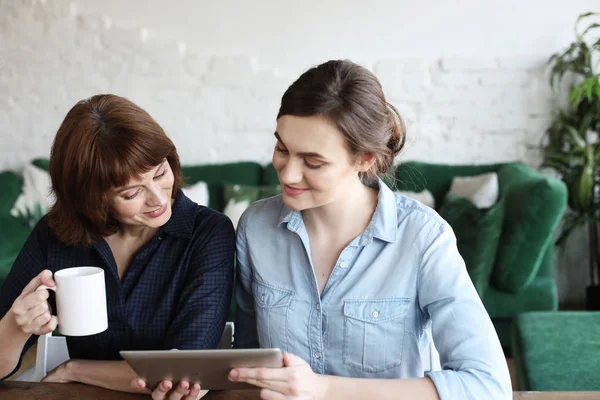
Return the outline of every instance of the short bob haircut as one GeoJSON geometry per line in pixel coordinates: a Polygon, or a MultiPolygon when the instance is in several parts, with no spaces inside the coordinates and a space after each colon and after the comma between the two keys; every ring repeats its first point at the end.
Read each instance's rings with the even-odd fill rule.
{"type": "Polygon", "coordinates": [[[49,169],[55,201],[48,215],[49,226],[64,244],[72,246],[89,246],[95,241],[119,231],[120,224],[111,214],[108,198],[110,189],[126,185],[131,178],[136,178],[160,164],[166,157],[174,174],[173,199],[182,185],[180,161],[175,146],[158,123],[145,111],[127,99],[115,95],[108,94],[94,96],[79,102],[68,112],[55,137],[50,156],[49,169]]]}

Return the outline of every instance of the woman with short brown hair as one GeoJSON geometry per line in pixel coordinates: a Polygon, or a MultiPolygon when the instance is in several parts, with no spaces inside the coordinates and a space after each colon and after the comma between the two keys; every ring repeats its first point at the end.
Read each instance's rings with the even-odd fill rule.
{"type": "MultiPolygon", "coordinates": [[[[109,326],[107,330],[96,335],[66,338],[71,359],[49,373],[44,380],[55,382],[80,382],[123,391],[148,391],[141,385],[135,389],[130,386],[137,376],[119,355],[120,350],[199,349],[216,347],[224,327],[232,289],[235,236],[231,220],[216,211],[198,205],[182,194],[180,164],[175,146],[162,129],[147,112],[128,100],[114,95],[98,95],[76,104],[69,112],[58,130],[51,152],[49,169],[56,201],[48,214],[37,224],[15,262],[0,291],[0,377],[9,375],[17,369],[24,354],[41,334],[51,332],[57,327],[57,318],[48,311],[48,290],[36,290],[40,285],[55,286],[52,274],[61,269],[82,265],[97,265],[105,271],[109,326]]],[[[198,398],[202,395],[198,384],[163,382],[153,393],[154,398],[198,398]]]]}

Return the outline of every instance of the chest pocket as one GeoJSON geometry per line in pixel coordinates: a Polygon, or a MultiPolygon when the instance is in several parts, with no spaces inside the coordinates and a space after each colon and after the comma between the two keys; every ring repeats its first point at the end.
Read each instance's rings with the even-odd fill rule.
{"type": "Polygon", "coordinates": [[[405,333],[405,319],[410,302],[408,298],[396,298],[392,299],[360,300],[345,300],[344,305],[344,329],[343,362],[347,365],[365,372],[381,372],[401,365],[402,359],[403,344],[405,333]]]}
{"type": "Polygon", "coordinates": [[[253,293],[255,301],[255,309],[258,335],[261,348],[279,348],[284,351],[287,351],[288,341],[288,315],[291,302],[294,295],[293,291],[274,287],[254,280],[253,285],[253,293]]]}

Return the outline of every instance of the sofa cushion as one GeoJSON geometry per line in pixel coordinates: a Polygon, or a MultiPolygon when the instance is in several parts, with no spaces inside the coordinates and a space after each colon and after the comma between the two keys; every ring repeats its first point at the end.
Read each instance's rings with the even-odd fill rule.
{"type": "Polygon", "coordinates": [[[427,189],[431,192],[435,199],[435,204],[443,204],[445,195],[449,192],[452,180],[456,176],[472,176],[497,171],[501,164],[479,165],[455,165],[433,164],[418,162],[409,162],[398,165],[396,169],[396,185],[399,190],[406,190],[418,192],[427,189]]]}
{"type": "Polygon", "coordinates": [[[27,164],[23,170],[23,179],[22,192],[11,210],[11,215],[27,222],[31,230],[37,223],[49,210],[54,203],[54,197],[51,191],[51,186],[50,177],[47,171],[32,164],[27,164]]]}
{"type": "Polygon", "coordinates": [[[500,168],[498,172],[501,194],[503,198],[505,213],[505,221],[493,275],[493,282],[498,288],[513,292],[517,292],[527,286],[535,277],[547,247],[553,245],[554,233],[562,217],[567,201],[567,192],[563,181],[547,178],[537,171],[520,163],[509,163],[500,168]],[[517,264],[521,268],[514,268],[517,264]]]}
{"type": "Polygon", "coordinates": [[[186,197],[193,201],[199,205],[204,206],[209,206],[210,198],[208,190],[208,185],[203,181],[199,181],[191,185],[183,187],[182,190],[186,197]]]}
{"type": "Polygon", "coordinates": [[[281,193],[281,188],[279,185],[269,186],[245,185],[235,184],[224,184],[224,197],[225,205],[223,213],[230,218],[235,228],[237,228],[237,224],[242,214],[251,204],[260,199],[274,196],[281,193]]]}
{"type": "Polygon", "coordinates": [[[522,312],[529,310],[533,311],[537,310],[542,311],[546,310],[551,311],[557,309],[558,297],[556,283],[553,277],[536,277],[528,286],[516,293],[508,292],[495,287],[493,283],[489,285],[482,299],[487,312],[493,318],[512,318],[522,312]]]}
{"type": "Polygon", "coordinates": [[[208,186],[209,194],[210,198],[209,203],[209,207],[221,211],[224,209],[223,184],[234,184],[259,185],[261,180],[262,168],[259,164],[252,162],[241,162],[237,163],[233,163],[206,165],[190,166],[181,167],[185,184],[192,184],[203,180],[208,186]]]}
{"type": "Polygon", "coordinates": [[[478,208],[483,209],[490,208],[497,203],[499,196],[499,192],[498,177],[496,172],[490,172],[488,173],[472,176],[457,176],[453,178],[449,192],[451,194],[466,198],[478,208]]]}
{"type": "Polygon", "coordinates": [[[598,360],[598,349],[600,345],[600,312],[529,312],[519,315],[516,319],[513,332],[513,356],[515,360],[517,373],[517,386],[519,390],[540,391],[600,391],[600,381],[597,374],[598,360]]]}
{"type": "Polygon", "coordinates": [[[503,219],[503,205],[499,203],[488,209],[481,209],[466,198],[448,194],[438,213],[451,225],[456,236],[458,249],[465,262],[467,270],[480,297],[482,297],[489,284],[502,231],[503,219]]]}

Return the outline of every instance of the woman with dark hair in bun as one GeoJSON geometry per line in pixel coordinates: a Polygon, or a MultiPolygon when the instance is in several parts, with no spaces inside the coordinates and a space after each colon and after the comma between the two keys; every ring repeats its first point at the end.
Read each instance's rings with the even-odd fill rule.
{"type": "Polygon", "coordinates": [[[367,69],[348,61],[329,61],[307,71],[285,91],[277,118],[273,163],[283,190],[282,195],[256,202],[242,215],[237,232],[237,297],[236,347],[277,347],[284,351],[284,368],[235,368],[230,373],[230,380],[247,382],[262,387],[261,397],[265,399],[397,399],[512,399],[512,390],[506,362],[494,327],[468,275],[452,229],[434,210],[393,192],[382,180],[405,143],[405,127],[397,111],[387,102],[378,79],[367,69]]]}

